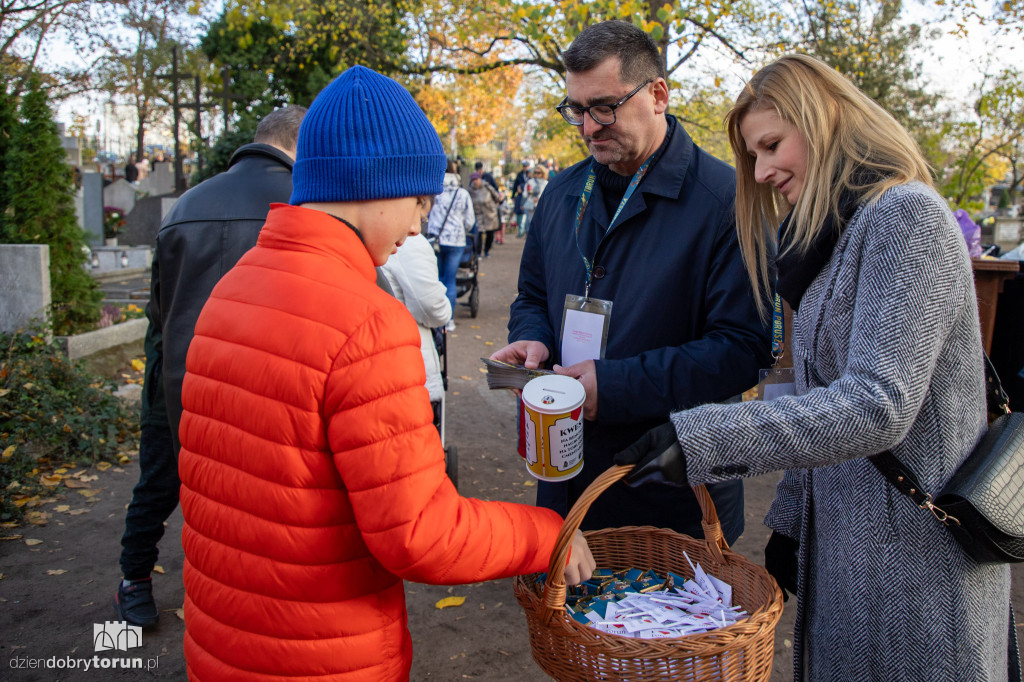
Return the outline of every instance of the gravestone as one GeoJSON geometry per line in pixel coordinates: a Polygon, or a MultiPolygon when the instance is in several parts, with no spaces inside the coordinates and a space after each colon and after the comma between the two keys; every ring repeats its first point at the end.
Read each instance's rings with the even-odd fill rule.
{"type": "Polygon", "coordinates": [[[124,215],[131,213],[135,206],[136,202],[136,189],[133,185],[122,178],[115,181],[103,189],[103,202],[105,207],[115,207],[121,209],[124,215]]]}
{"type": "Polygon", "coordinates": [[[93,274],[102,274],[110,272],[117,272],[127,269],[149,269],[152,263],[152,248],[148,246],[97,246],[92,248],[91,267],[93,274]]]}
{"type": "Polygon", "coordinates": [[[149,182],[149,192],[150,196],[160,196],[173,193],[175,190],[173,168],[169,162],[155,162],[150,175],[146,177],[149,182]]]}
{"type": "Polygon", "coordinates": [[[46,319],[51,301],[49,262],[49,246],[43,245],[0,244],[0,331],[7,332],[25,327],[33,318],[46,319]]]}
{"type": "Polygon", "coordinates": [[[146,196],[139,198],[133,211],[125,216],[126,223],[119,235],[119,245],[153,246],[163,218],[165,201],[172,197],[162,197],[146,196]]]}
{"type": "Polygon", "coordinates": [[[161,197],[161,222],[173,208],[177,202],[179,197],[161,197]]]}
{"type": "Polygon", "coordinates": [[[88,235],[90,242],[94,244],[103,243],[103,233],[104,211],[103,178],[101,174],[92,172],[82,174],[82,203],[81,226],[88,235]]]}
{"type": "Polygon", "coordinates": [[[1022,232],[1022,219],[1010,216],[995,216],[994,235],[993,241],[998,244],[1003,251],[1009,251],[1019,245],[1024,237],[1024,232],[1022,232]]]}

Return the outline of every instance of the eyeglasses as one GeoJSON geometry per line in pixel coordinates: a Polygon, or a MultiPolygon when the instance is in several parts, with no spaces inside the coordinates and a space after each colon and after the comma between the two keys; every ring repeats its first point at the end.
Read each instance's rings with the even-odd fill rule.
{"type": "Polygon", "coordinates": [[[615,110],[622,105],[647,85],[653,82],[653,79],[649,79],[643,83],[613,104],[602,104],[585,107],[567,104],[567,97],[555,108],[569,124],[576,126],[582,125],[584,121],[584,114],[589,113],[592,119],[600,125],[606,126],[614,124],[616,120],[615,110]]]}

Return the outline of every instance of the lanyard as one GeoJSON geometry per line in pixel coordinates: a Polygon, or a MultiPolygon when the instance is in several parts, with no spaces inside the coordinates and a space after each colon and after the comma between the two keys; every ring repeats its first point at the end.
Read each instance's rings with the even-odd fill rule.
{"type": "MultiPolygon", "coordinates": [[[[584,264],[587,276],[586,281],[584,298],[589,298],[589,292],[592,278],[593,262],[584,255],[580,247],[578,238],[583,216],[590,198],[596,178],[592,162],[588,170],[588,175],[576,209],[575,222],[575,229],[576,245],[584,264]]],[[[648,170],[655,155],[652,154],[640,167],[633,176],[610,222],[609,231],[613,227],[617,218],[623,209],[648,170]]]]}
{"type": "MultiPolygon", "coordinates": [[[[785,346],[784,317],[782,300],[776,289],[773,291],[774,295],[774,299],[772,333],[772,355],[776,366],[778,366],[784,354],[785,346]]],[[[777,251],[781,251],[782,246],[781,242],[782,234],[782,229],[785,224],[784,220],[777,235],[777,251]]],[[[779,277],[776,273],[776,282],[779,277]]]]}
{"type": "Polygon", "coordinates": [[[784,325],[782,299],[776,291],[774,294],[774,303],[772,333],[773,334],[772,347],[772,355],[775,361],[775,365],[778,365],[783,356],[785,347],[784,338],[784,325]]]}

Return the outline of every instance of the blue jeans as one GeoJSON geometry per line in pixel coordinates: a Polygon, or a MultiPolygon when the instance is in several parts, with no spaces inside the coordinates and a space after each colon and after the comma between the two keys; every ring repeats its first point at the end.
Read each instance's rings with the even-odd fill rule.
{"type": "Polygon", "coordinates": [[[123,576],[128,580],[142,579],[150,576],[158,556],[157,544],[165,533],[164,523],[178,506],[180,485],[177,457],[172,443],[170,426],[157,426],[144,424],[141,428],[139,456],[140,475],[127,511],[120,563],[123,576]]]}
{"type": "Polygon", "coordinates": [[[524,212],[524,213],[516,215],[517,225],[517,237],[524,237],[526,234],[529,226],[530,216],[524,212]]]}
{"type": "Polygon", "coordinates": [[[441,245],[438,260],[439,280],[445,285],[447,295],[452,307],[453,318],[456,304],[456,276],[465,246],[449,246],[441,245]]]}

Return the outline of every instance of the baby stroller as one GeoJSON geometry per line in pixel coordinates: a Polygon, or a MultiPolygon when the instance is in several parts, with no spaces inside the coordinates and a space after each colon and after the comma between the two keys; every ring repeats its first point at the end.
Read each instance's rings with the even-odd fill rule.
{"type": "Polygon", "coordinates": [[[471,318],[476,318],[479,310],[479,284],[478,280],[479,266],[479,251],[481,243],[478,227],[474,225],[472,232],[467,235],[466,247],[463,252],[456,278],[456,299],[461,298],[468,293],[468,300],[462,303],[469,306],[471,318]]]}
{"type": "Polygon", "coordinates": [[[457,490],[458,488],[458,455],[456,446],[446,444],[446,396],[448,387],[447,334],[444,327],[433,329],[433,337],[441,363],[441,374],[444,393],[439,405],[434,404],[434,425],[438,429],[445,454],[445,465],[446,473],[457,490]]]}

